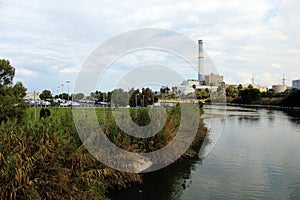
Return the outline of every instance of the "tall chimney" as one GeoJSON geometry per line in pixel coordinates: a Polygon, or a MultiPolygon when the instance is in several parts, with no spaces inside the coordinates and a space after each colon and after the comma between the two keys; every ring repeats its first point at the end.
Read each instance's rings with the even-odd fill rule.
{"type": "Polygon", "coordinates": [[[198,40],[199,48],[198,64],[198,80],[200,81],[204,81],[204,59],[203,46],[203,42],[202,40],[198,40]]]}

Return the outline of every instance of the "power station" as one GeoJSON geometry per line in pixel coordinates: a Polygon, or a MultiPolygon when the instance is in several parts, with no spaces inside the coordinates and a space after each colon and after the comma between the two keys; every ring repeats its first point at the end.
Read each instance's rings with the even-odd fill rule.
{"type": "Polygon", "coordinates": [[[204,81],[205,77],[204,79],[204,59],[203,44],[203,40],[198,40],[199,47],[198,56],[198,81],[204,81]]]}
{"type": "Polygon", "coordinates": [[[205,60],[204,53],[203,40],[199,39],[201,40],[198,40],[198,63],[197,76],[198,74],[197,80],[194,79],[190,79],[183,81],[182,85],[176,86],[181,93],[186,94],[194,92],[195,89],[203,89],[208,88],[213,91],[216,91],[219,85],[223,83],[223,76],[207,72],[210,70],[205,71],[209,74],[207,75],[204,74],[205,70],[205,60]]]}

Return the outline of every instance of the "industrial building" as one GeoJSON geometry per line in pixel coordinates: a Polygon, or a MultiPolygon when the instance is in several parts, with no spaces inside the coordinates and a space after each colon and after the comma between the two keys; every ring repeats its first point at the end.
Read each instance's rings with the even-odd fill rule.
{"type": "Polygon", "coordinates": [[[40,100],[40,99],[39,95],[42,94],[38,92],[35,92],[31,93],[26,93],[25,97],[22,99],[29,100],[40,100]]]}
{"type": "Polygon", "coordinates": [[[197,80],[191,79],[189,79],[185,81],[178,86],[176,86],[179,93],[184,94],[186,94],[193,93],[195,89],[203,89],[207,88],[211,91],[216,91],[218,87],[222,82],[223,84],[223,76],[222,76],[215,74],[205,75],[204,72],[205,67],[204,66],[204,57],[203,44],[203,40],[198,40],[198,78],[197,80]]]}
{"type": "Polygon", "coordinates": [[[181,85],[177,86],[176,85],[178,93],[181,94],[187,95],[187,94],[192,93],[196,90],[194,89],[203,89],[208,88],[213,91],[215,91],[217,90],[217,86],[214,86],[204,85],[198,80],[189,79],[182,82],[181,85]]]}
{"type": "Polygon", "coordinates": [[[300,89],[300,79],[296,80],[293,80],[292,83],[292,88],[295,88],[300,89]]]}
{"type": "Polygon", "coordinates": [[[205,81],[206,85],[213,86],[217,86],[223,83],[224,82],[223,80],[223,76],[212,74],[208,75],[205,75],[205,81]]]}
{"type": "Polygon", "coordinates": [[[199,52],[198,57],[198,81],[202,81],[203,82],[205,77],[204,76],[204,57],[203,44],[203,40],[198,40],[198,45],[199,43],[198,48],[199,46],[198,54],[199,52]]]}
{"type": "Polygon", "coordinates": [[[284,92],[287,88],[287,86],[285,85],[272,85],[272,89],[273,89],[275,93],[280,93],[284,92]]]}
{"type": "Polygon", "coordinates": [[[254,89],[255,87],[257,89],[261,92],[267,92],[268,90],[268,88],[264,86],[258,85],[252,85],[254,89]]]}
{"type": "Polygon", "coordinates": [[[186,94],[192,93],[196,90],[194,89],[204,89],[208,88],[211,92],[216,91],[217,91],[218,86],[208,85],[204,85],[198,80],[188,79],[190,80],[185,80],[181,85],[177,86],[176,85],[178,93],[181,94],[188,95],[186,94]]]}

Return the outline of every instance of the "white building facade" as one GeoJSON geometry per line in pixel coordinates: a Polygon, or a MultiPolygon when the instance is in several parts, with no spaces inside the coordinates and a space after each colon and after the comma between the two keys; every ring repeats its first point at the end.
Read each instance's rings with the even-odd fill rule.
{"type": "Polygon", "coordinates": [[[272,89],[273,89],[275,93],[280,93],[284,92],[287,88],[287,86],[283,85],[272,85],[272,89]]]}
{"type": "Polygon", "coordinates": [[[217,90],[218,86],[203,85],[203,82],[202,82],[198,80],[185,80],[181,85],[177,86],[177,93],[179,94],[186,95],[190,93],[192,93],[196,90],[195,89],[205,89],[208,88],[210,92],[218,91],[217,90]],[[194,86],[195,88],[194,90],[194,86]]]}

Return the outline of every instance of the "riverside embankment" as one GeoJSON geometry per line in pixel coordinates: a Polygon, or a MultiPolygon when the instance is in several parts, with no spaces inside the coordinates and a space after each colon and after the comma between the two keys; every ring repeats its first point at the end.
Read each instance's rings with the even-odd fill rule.
{"type": "MultiPolygon", "coordinates": [[[[73,119],[71,109],[67,108],[52,108],[50,117],[34,120],[34,110],[29,108],[26,120],[21,123],[10,121],[1,124],[0,129],[0,195],[1,199],[18,199],[22,198],[43,199],[105,199],[107,189],[114,190],[122,188],[127,188],[134,184],[143,182],[143,178],[138,174],[134,174],[117,171],[106,166],[93,157],[85,148],[80,139],[75,128],[73,119]]],[[[155,150],[167,144],[174,136],[180,124],[180,111],[176,106],[167,110],[167,119],[166,124],[160,133],[154,137],[145,139],[140,139],[129,136],[124,133],[116,126],[110,109],[97,108],[95,111],[100,123],[105,122],[105,132],[108,138],[117,145],[126,150],[134,152],[143,152],[155,150]]],[[[186,157],[193,157],[197,153],[197,148],[203,139],[206,133],[206,129],[201,121],[200,122],[197,134],[191,147],[184,155],[186,157]]],[[[133,120],[139,125],[144,125],[150,122],[147,109],[130,109],[133,120]]]]}

